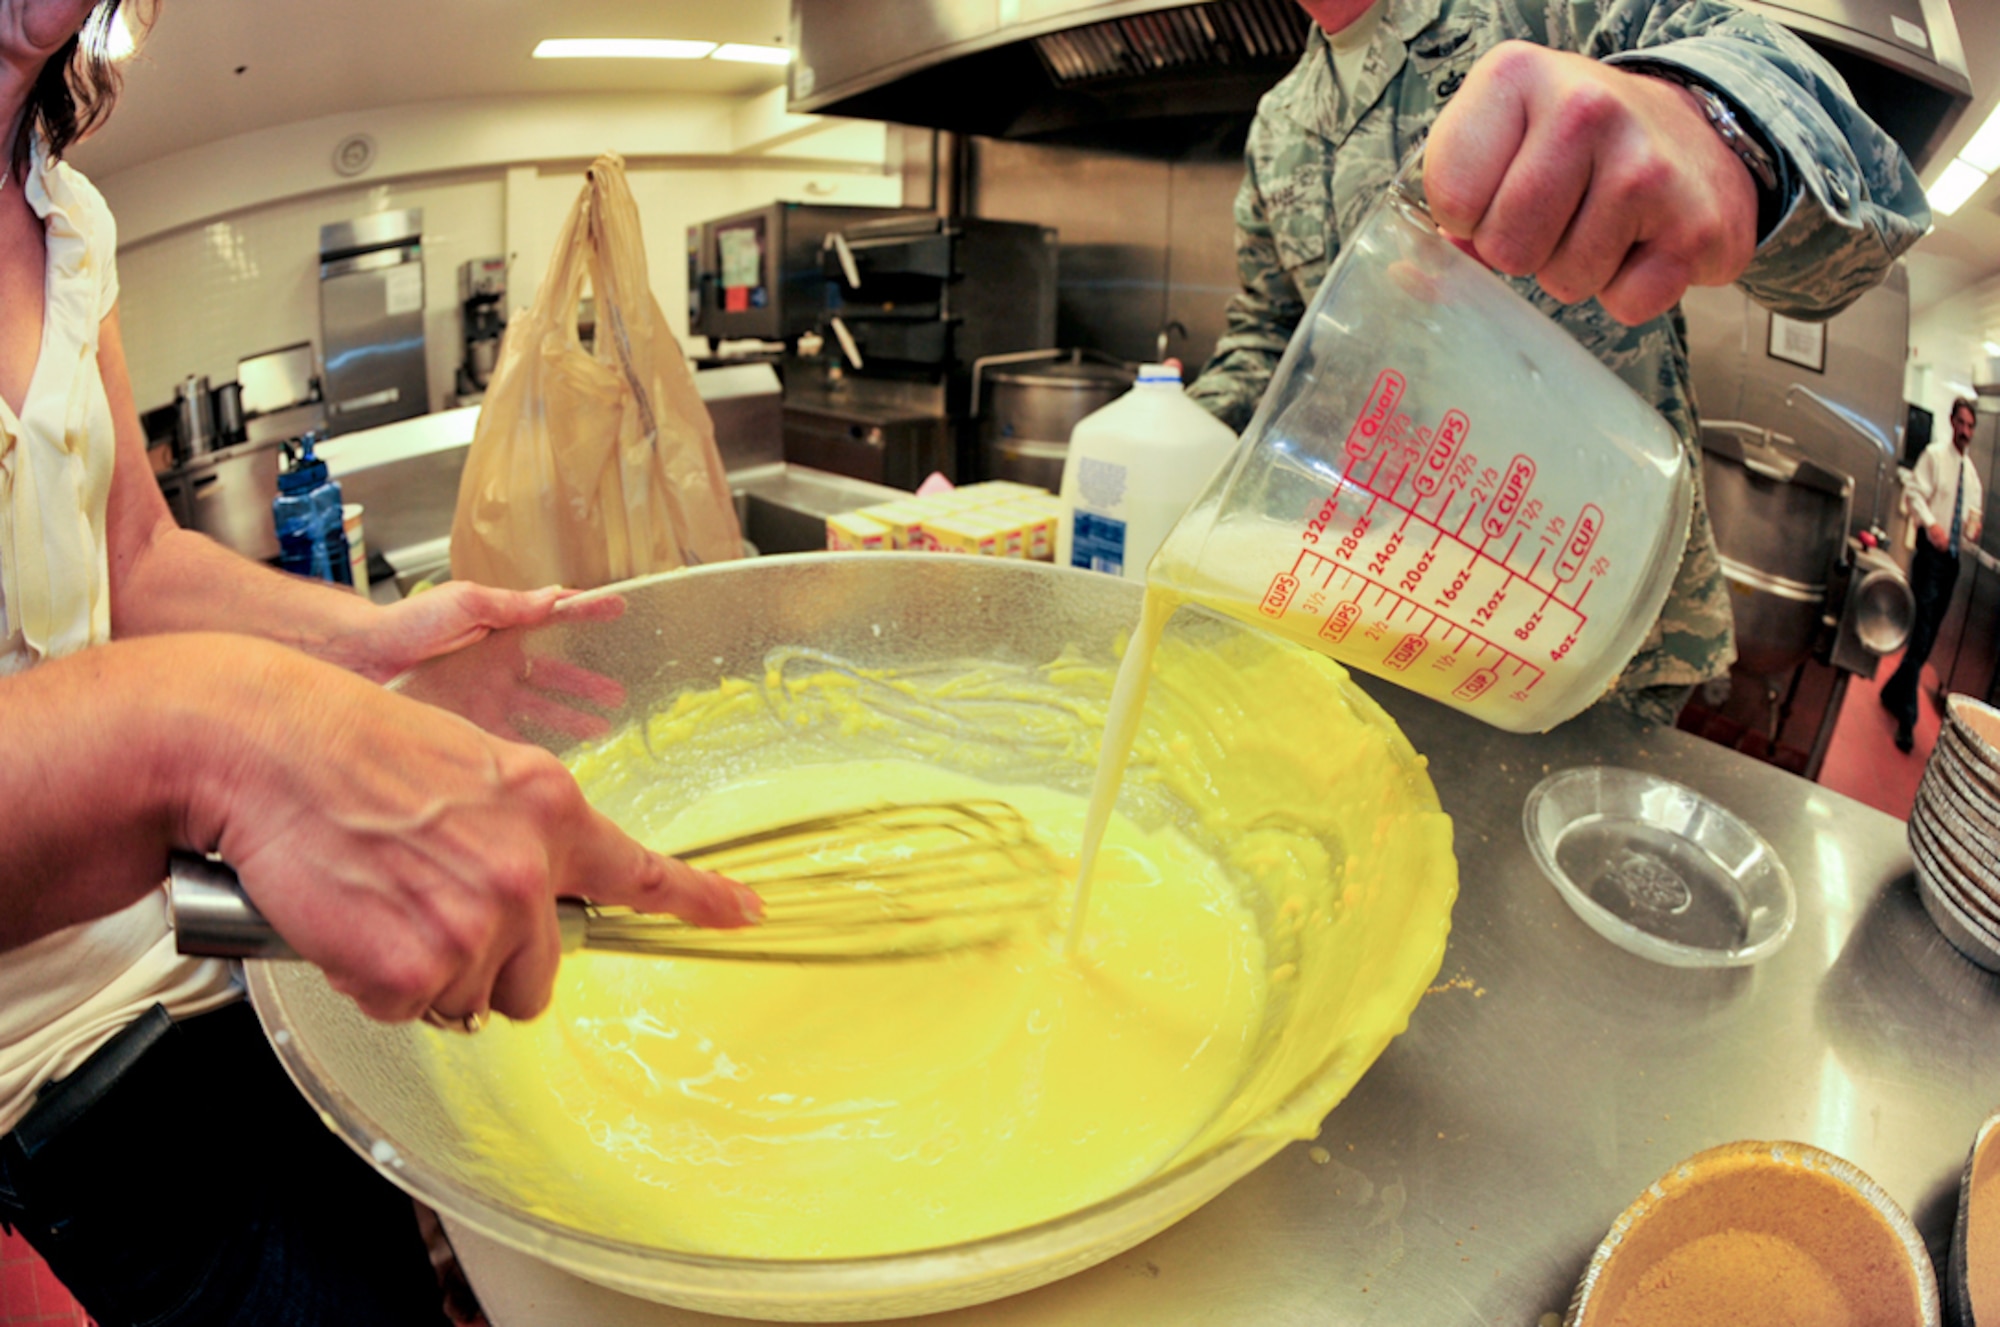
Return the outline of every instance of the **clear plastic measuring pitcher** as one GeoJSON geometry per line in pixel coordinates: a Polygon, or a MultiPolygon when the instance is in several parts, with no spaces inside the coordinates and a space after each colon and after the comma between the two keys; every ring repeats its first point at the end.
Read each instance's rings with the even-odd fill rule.
{"type": "Polygon", "coordinates": [[[1657,412],[1549,319],[1439,233],[1415,190],[1400,178],[1347,243],[1310,305],[1239,448],[1167,539],[1148,568],[1149,583],[1279,633],[1510,731],[1545,731],[1600,699],[1637,649],[1660,611],[1682,557],[1692,502],[1690,471],[1677,437],[1657,412]]]}

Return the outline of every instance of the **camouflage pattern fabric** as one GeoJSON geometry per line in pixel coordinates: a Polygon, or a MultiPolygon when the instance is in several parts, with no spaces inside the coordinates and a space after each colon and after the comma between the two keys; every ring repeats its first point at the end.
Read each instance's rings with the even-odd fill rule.
{"type": "MultiPolygon", "coordinates": [[[[1315,27],[1300,63],[1262,101],[1246,147],[1246,177],[1235,206],[1241,291],[1230,302],[1225,336],[1188,394],[1235,429],[1246,427],[1296,326],[1339,249],[1480,57],[1502,41],[1518,38],[1631,67],[1663,66],[1719,92],[1762,137],[1780,166],[1779,216],[1739,283],[1755,300],[1789,316],[1822,320],[1837,313],[1878,281],[1930,225],[1918,178],[1896,145],[1857,109],[1841,77],[1783,27],[1719,0],[1390,0],[1351,94],[1343,98],[1323,34],[1315,27]]],[[[1595,300],[1564,306],[1524,277],[1512,284],[1663,413],[1686,447],[1697,496],[1687,550],[1662,617],[1620,679],[1614,699],[1646,718],[1669,723],[1693,685],[1724,674],[1734,657],[1731,608],[1700,486],[1697,416],[1680,310],[1631,329],[1613,320],[1595,300]]]]}

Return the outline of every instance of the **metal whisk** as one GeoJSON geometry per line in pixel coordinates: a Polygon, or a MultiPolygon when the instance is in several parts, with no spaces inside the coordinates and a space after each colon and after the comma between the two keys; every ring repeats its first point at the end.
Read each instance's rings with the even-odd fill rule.
{"type": "MultiPolygon", "coordinates": [[[[578,948],[653,956],[787,962],[840,963],[912,958],[999,942],[1037,914],[1050,912],[1074,869],[1038,838],[1022,813],[1002,801],[983,799],[872,807],[794,822],[670,854],[703,869],[719,872],[755,889],[766,904],[762,923],[737,930],[709,930],[673,918],[567,898],[557,902],[565,953],[578,948]]],[[[168,898],[181,954],[281,960],[298,957],[244,893],[234,872],[220,861],[179,852],[171,859],[168,898]]]]}

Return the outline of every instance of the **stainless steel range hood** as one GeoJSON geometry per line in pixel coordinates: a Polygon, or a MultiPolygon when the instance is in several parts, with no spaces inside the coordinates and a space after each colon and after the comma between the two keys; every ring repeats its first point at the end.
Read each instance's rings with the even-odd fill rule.
{"type": "MultiPolygon", "coordinates": [[[[1767,16],[1793,29],[1845,77],[1863,110],[1895,138],[1921,171],[1929,162],[1973,96],[1965,57],[1949,0],[1735,0],[1741,7],[1767,16]]],[[[1993,0],[1962,0],[1967,4],[1990,4],[1993,0]]]]}
{"type": "MultiPolygon", "coordinates": [[[[795,110],[881,120],[993,137],[1102,142],[1151,123],[1248,115],[1261,94],[1296,60],[1309,22],[1293,0],[792,0],[791,106],[795,110]]],[[[1849,81],[1862,105],[1923,166],[1972,95],[1964,57],[1948,0],[1739,0],[1746,7],[1785,23],[1826,56],[1849,81]]]]}
{"type": "Polygon", "coordinates": [[[1261,95],[1297,60],[1310,23],[1294,0],[1218,0],[1197,4],[1141,0],[793,0],[791,102],[794,110],[876,119],[1001,138],[1100,137],[1104,127],[1137,122],[1247,114],[1261,95]]]}

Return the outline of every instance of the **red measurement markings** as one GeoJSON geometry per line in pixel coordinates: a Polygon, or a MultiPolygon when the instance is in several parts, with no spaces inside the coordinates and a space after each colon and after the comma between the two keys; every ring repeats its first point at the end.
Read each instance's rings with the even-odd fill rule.
{"type": "Polygon", "coordinates": [[[1462,412],[1455,409],[1448,412],[1438,426],[1422,458],[1420,470],[1412,485],[1421,497],[1432,497],[1442,486],[1469,432],[1469,418],[1462,412]]]}
{"type": "Polygon", "coordinates": [[[1362,617],[1362,610],[1357,602],[1349,600],[1337,604],[1328,617],[1318,634],[1330,642],[1337,644],[1343,641],[1362,617]]]}
{"type": "Polygon", "coordinates": [[[1427,643],[1422,635],[1405,635],[1388,655],[1385,660],[1386,666],[1397,671],[1404,671],[1424,653],[1427,643]]]}
{"type": "Polygon", "coordinates": [[[1301,583],[1296,576],[1288,573],[1280,573],[1275,576],[1259,607],[1261,612],[1273,618],[1282,617],[1301,583]]]}
{"type": "Polygon", "coordinates": [[[1500,537],[1513,522],[1528,497],[1536,472],[1535,463],[1525,456],[1517,455],[1511,461],[1482,523],[1482,530],[1489,539],[1500,537]]]}
{"type": "MultiPolygon", "coordinates": [[[[1381,614],[1369,631],[1369,640],[1378,639],[1398,617],[1406,613],[1415,630],[1414,638],[1426,641],[1442,627],[1437,639],[1448,652],[1473,649],[1475,658],[1498,654],[1503,662],[1511,662],[1513,675],[1533,674],[1534,680],[1512,694],[1520,697],[1541,678],[1543,669],[1473,630],[1425,608],[1389,586],[1375,580],[1353,568],[1311,555],[1327,569],[1321,589],[1332,594],[1336,583],[1342,583],[1343,600],[1335,606],[1318,633],[1323,638],[1338,645],[1366,618],[1365,604],[1373,604],[1381,614]]],[[[1394,648],[1410,650],[1410,663],[1425,652],[1426,646],[1399,644],[1394,648]]],[[[1477,683],[1480,693],[1492,683],[1477,683]]],[[[1502,664],[1492,664],[1485,671],[1496,671],[1502,664]]]]}
{"type": "Polygon", "coordinates": [[[1586,504],[1578,517],[1556,566],[1556,582],[1562,584],[1574,579],[1584,565],[1601,531],[1605,514],[1594,504],[1586,504]]]}
{"type": "MultiPolygon", "coordinates": [[[[1384,503],[1405,514],[1392,530],[1388,544],[1372,553],[1364,570],[1370,577],[1387,571],[1408,543],[1407,530],[1412,518],[1433,530],[1434,535],[1418,565],[1405,574],[1405,582],[1415,573],[1420,583],[1403,585],[1402,594],[1417,593],[1422,579],[1431,569],[1440,545],[1448,538],[1473,555],[1465,568],[1453,578],[1453,584],[1435,604],[1436,609],[1450,608],[1470,575],[1482,564],[1497,566],[1507,581],[1489,606],[1489,619],[1513,582],[1520,581],[1544,595],[1542,609],[1537,609],[1536,620],[1552,602],[1575,614],[1581,624],[1588,619],[1574,605],[1559,599],[1559,586],[1546,588],[1533,580],[1553,549],[1544,544],[1531,567],[1525,574],[1510,564],[1528,530],[1517,528],[1514,540],[1504,555],[1496,556],[1485,551],[1485,540],[1476,545],[1419,514],[1414,503],[1408,506],[1386,494],[1377,493],[1371,498],[1367,511],[1333,551],[1333,556],[1344,563],[1360,550],[1363,535],[1374,526],[1372,515],[1384,503]]],[[[1593,504],[1579,519],[1579,525],[1601,527],[1602,518],[1593,504]]],[[[1532,470],[1532,463],[1517,457],[1519,465],[1511,468],[1532,470]]],[[[1589,548],[1586,544],[1582,556],[1588,558],[1589,548]]],[[[1517,487],[1516,498],[1527,490],[1517,487]]]]}
{"type": "Polygon", "coordinates": [[[1365,485],[1371,492],[1380,492],[1376,488],[1376,481],[1382,468],[1388,461],[1393,449],[1384,449],[1382,453],[1376,460],[1365,485]]]}
{"type": "Polygon", "coordinates": [[[1362,409],[1346,439],[1345,450],[1352,460],[1359,461],[1368,455],[1392,418],[1396,406],[1402,398],[1406,384],[1402,374],[1386,367],[1379,374],[1362,409]]]}
{"type": "Polygon", "coordinates": [[[1467,677],[1453,692],[1454,697],[1468,701],[1477,699],[1491,689],[1497,680],[1497,669],[1487,668],[1476,672],[1467,677]]]}

